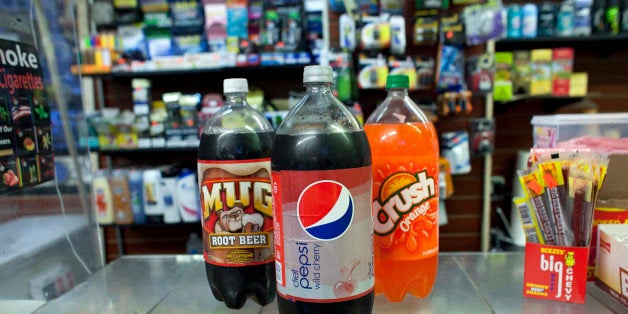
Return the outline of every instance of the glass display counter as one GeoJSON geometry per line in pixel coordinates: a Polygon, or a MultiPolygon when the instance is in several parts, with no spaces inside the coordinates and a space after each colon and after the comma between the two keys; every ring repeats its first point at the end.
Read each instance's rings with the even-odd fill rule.
{"type": "MultiPolygon", "coordinates": [[[[205,273],[202,255],[135,256],[123,257],[111,263],[84,283],[57,299],[42,304],[35,313],[209,313],[278,313],[276,302],[262,308],[249,298],[243,309],[231,310],[211,296],[205,273]]],[[[627,309],[591,283],[587,286],[586,304],[575,304],[523,298],[522,290],[524,253],[441,253],[437,281],[429,298],[420,299],[409,296],[399,303],[390,303],[381,295],[375,298],[374,313],[601,313],[625,313],[627,309]]]]}

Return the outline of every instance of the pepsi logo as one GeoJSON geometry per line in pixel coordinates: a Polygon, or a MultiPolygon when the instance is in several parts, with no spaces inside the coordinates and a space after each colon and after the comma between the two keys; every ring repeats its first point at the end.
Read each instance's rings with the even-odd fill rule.
{"type": "Polygon", "coordinates": [[[343,185],[334,181],[325,180],[314,182],[304,189],[299,197],[297,204],[297,213],[299,221],[303,229],[311,236],[319,240],[326,241],[333,240],[342,236],[349,228],[353,219],[354,205],[350,191],[343,185]]]}

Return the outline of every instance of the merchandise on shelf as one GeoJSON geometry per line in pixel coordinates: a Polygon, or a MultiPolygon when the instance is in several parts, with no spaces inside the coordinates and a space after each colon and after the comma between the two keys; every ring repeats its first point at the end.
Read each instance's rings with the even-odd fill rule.
{"type": "Polygon", "coordinates": [[[516,50],[512,52],[496,52],[496,66],[495,85],[493,94],[495,101],[507,101],[513,98],[513,95],[549,96],[566,97],[582,97],[587,95],[587,73],[573,73],[574,51],[570,46],[550,49],[516,50]]]}
{"type": "Polygon", "coordinates": [[[555,2],[545,1],[539,5],[537,32],[538,37],[548,37],[555,36],[556,25],[557,21],[557,16],[558,6],[555,2]]]}
{"type": "Polygon", "coordinates": [[[352,19],[349,15],[345,13],[340,16],[339,21],[339,41],[341,49],[346,49],[350,51],[354,51],[356,47],[356,21],[352,19]]]}
{"type": "Polygon", "coordinates": [[[390,56],[388,59],[389,71],[389,75],[404,75],[408,77],[409,81],[408,90],[417,90],[417,80],[418,74],[415,65],[414,61],[411,56],[401,57],[390,56]]]}
{"type": "Polygon", "coordinates": [[[574,52],[572,48],[554,48],[552,56],[552,94],[556,96],[569,96],[570,92],[570,87],[569,85],[573,67],[574,52]]]}
{"type": "Polygon", "coordinates": [[[360,42],[361,46],[364,50],[380,50],[389,48],[391,43],[391,26],[388,14],[383,14],[379,16],[367,16],[363,17],[363,24],[361,28],[360,42]]]}
{"type": "Polygon", "coordinates": [[[628,9],[627,2],[618,0],[565,0],[560,2],[544,1],[538,5],[538,13],[534,14],[532,7],[533,3],[528,3],[523,6],[516,4],[508,5],[507,10],[508,19],[506,25],[507,29],[506,34],[509,39],[545,37],[584,37],[593,35],[606,34],[615,35],[628,30],[628,19],[624,18],[628,9]],[[531,31],[533,22],[536,18],[536,32],[531,31]],[[526,15],[526,5],[530,14],[526,15]],[[528,16],[528,22],[524,19],[528,16]]]}
{"type": "Polygon", "coordinates": [[[551,75],[552,67],[552,49],[533,49],[531,52],[531,61],[530,65],[531,71],[530,95],[549,95],[552,91],[552,79],[551,75]]]}
{"type": "Polygon", "coordinates": [[[469,45],[477,45],[493,39],[498,39],[503,32],[504,25],[502,25],[502,7],[500,2],[495,1],[491,1],[484,4],[478,4],[467,6],[463,9],[462,16],[465,24],[466,42],[469,45]]]}
{"type": "Polygon", "coordinates": [[[249,1],[241,0],[219,1],[204,0],[190,1],[169,0],[171,1],[145,1],[134,4],[128,3],[123,9],[116,7],[117,28],[115,32],[104,31],[85,41],[82,47],[82,64],[80,68],[84,73],[105,73],[113,71],[147,71],[173,69],[207,68],[260,65],[260,59],[272,60],[263,65],[278,64],[309,64],[314,47],[306,45],[306,40],[313,40],[312,32],[318,32],[315,20],[316,12],[305,11],[302,1],[283,1],[279,3],[264,1],[249,1]]]}
{"type": "Polygon", "coordinates": [[[453,175],[468,174],[471,170],[469,139],[469,133],[466,131],[458,131],[454,132],[447,132],[442,134],[440,142],[442,156],[448,160],[451,166],[451,174],[453,175]]]}
{"type": "Polygon", "coordinates": [[[513,53],[513,63],[512,74],[513,94],[528,94],[530,91],[530,81],[531,77],[530,58],[530,50],[515,50],[513,53]]]}
{"type": "Polygon", "coordinates": [[[424,90],[432,88],[434,84],[435,66],[436,62],[432,56],[418,56],[415,58],[416,74],[416,88],[419,90],[424,90]]]}
{"type": "Polygon", "coordinates": [[[386,60],[382,54],[379,54],[374,57],[370,57],[365,54],[360,54],[358,61],[357,83],[359,88],[368,89],[381,89],[385,87],[385,80],[389,71],[386,60]]]}
{"type": "Polygon", "coordinates": [[[474,94],[485,95],[491,93],[493,90],[493,84],[495,72],[495,55],[492,53],[484,53],[486,54],[472,56],[467,58],[465,72],[467,88],[474,94]]]}
{"type": "Polygon", "coordinates": [[[438,10],[417,10],[414,15],[415,19],[413,29],[413,43],[416,45],[433,44],[437,42],[439,34],[439,22],[440,22],[438,10]]]}
{"type": "Polygon", "coordinates": [[[440,39],[443,44],[448,45],[455,45],[460,46],[464,44],[465,40],[465,35],[462,22],[458,13],[446,15],[441,17],[440,24],[440,39]]]}
{"type": "Polygon", "coordinates": [[[123,169],[117,168],[112,170],[104,169],[99,169],[94,180],[95,203],[99,216],[99,223],[104,224],[129,225],[130,224],[139,225],[147,223],[167,223],[194,222],[200,219],[200,206],[197,194],[198,188],[196,177],[194,172],[188,169],[181,169],[173,167],[164,167],[162,168],[130,169],[123,169]]]}
{"type": "Polygon", "coordinates": [[[461,46],[453,46],[443,45],[439,52],[440,65],[438,69],[437,80],[437,88],[438,92],[458,92],[463,89],[465,80],[464,73],[465,64],[464,57],[464,52],[461,46]]]}

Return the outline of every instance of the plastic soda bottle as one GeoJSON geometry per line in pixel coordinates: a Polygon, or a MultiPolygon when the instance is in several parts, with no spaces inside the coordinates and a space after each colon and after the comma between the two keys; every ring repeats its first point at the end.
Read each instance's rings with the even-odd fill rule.
{"type": "Polygon", "coordinates": [[[439,147],[437,134],[433,125],[408,95],[409,78],[404,75],[389,75],[387,79],[387,97],[368,118],[364,128],[368,137],[372,153],[373,162],[372,166],[373,174],[372,203],[374,226],[375,290],[376,294],[385,294],[390,301],[401,302],[407,293],[423,298],[431,292],[437,272],[439,227],[438,226],[438,207],[439,147]]]}
{"type": "Polygon", "coordinates": [[[230,308],[242,308],[250,294],[261,305],[265,305],[273,301],[276,295],[273,241],[272,198],[270,179],[270,159],[274,130],[268,121],[257,111],[247,104],[246,99],[248,84],[246,79],[226,79],[224,83],[225,105],[206,121],[201,137],[197,160],[202,218],[203,250],[207,278],[214,297],[230,308]]]}
{"type": "Polygon", "coordinates": [[[306,94],[290,111],[277,130],[271,157],[272,176],[278,306],[280,313],[371,313],[374,301],[373,282],[373,227],[370,207],[371,175],[371,156],[367,138],[359,122],[341,102],[333,96],[331,88],[333,73],[330,66],[306,66],[303,81],[306,87],[306,94]]]}

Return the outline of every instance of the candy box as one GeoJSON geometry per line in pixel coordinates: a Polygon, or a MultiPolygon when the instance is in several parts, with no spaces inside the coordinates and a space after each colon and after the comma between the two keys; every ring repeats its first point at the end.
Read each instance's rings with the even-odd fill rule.
{"type": "Polygon", "coordinates": [[[615,224],[609,225],[603,224],[598,226],[598,232],[597,261],[595,269],[595,284],[615,298],[628,309],[628,225],[624,224],[615,224]]]}
{"type": "Polygon", "coordinates": [[[585,303],[586,287],[587,262],[589,253],[589,247],[570,247],[539,244],[527,242],[525,250],[523,293],[524,297],[575,303],[585,303]]]}

